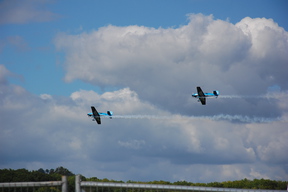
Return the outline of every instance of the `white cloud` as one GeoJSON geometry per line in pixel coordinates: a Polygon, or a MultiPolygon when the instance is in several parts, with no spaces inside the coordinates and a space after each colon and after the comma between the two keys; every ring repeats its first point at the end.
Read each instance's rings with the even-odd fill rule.
{"type": "Polygon", "coordinates": [[[52,98],[52,96],[48,94],[41,94],[40,97],[41,99],[46,100],[51,100],[52,98]]]}
{"type": "Polygon", "coordinates": [[[0,65],[0,81],[1,85],[4,84],[8,83],[7,82],[6,78],[12,74],[9,70],[8,71],[4,65],[0,65]]]}
{"type": "Polygon", "coordinates": [[[287,90],[287,78],[285,72],[283,72],[283,69],[287,69],[288,58],[286,53],[288,49],[288,33],[281,27],[271,19],[259,18],[253,19],[246,17],[240,22],[236,24],[245,34],[251,38],[252,47],[250,51],[251,55],[251,62],[248,63],[251,67],[256,69],[261,78],[266,81],[272,83],[279,85],[282,89],[287,90]]]}
{"type": "MultiPolygon", "coordinates": [[[[208,113],[201,105],[194,106],[190,96],[195,87],[200,85],[207,92],[217,89],[223,94],[250,95],[256,96],[266,94],[270,87],[277,85],[281,91],[287,91],[288,87],[286,74],[288,59],[286,52],[288,45],[288,33],[271,19],[245,18],[235,25],[223,20],[214,20],[212,16],[189,15],[189,24],[174,28],[152,28],[141,26],[133,26],[119,27],[109,25],[88,33],[84,32],[78,35],[60,34],[55,38],[55,44],[58,50],[63,50],[66,54],[65,67],[66,71],[65,80],[69,82],[78,79],[103,87],[109,86],[122,88],[127,87],[136,92],[140,98],[169,111],[187,115],[193,113],[201,116],[208,113]]],[[[268,103],[262,99],[252,101],[245,99],[237,99],[237,107],[231,108],[230,105],[236,105],[235,100],[222,101],[209,100],[209,114],[219,114],[219,107],[222,113],[230,113],[253,116],[275,117],[281,115],[275,102],[268,103]],[[253,105],[261,105],[264,110],[252,110],[253,105]],[[270,109],[269,113],[266,109],[270,109]]]]}
{"type": "Polygon", "coordinates": [[[54,19],[60,16],[56,14],[49,11],[44,8],[43,7],[49,2],[45,0],[5,0],[0,2],[0,24],[23,24],[31,22],[46,22],[54,19]]]}
{"type": "MultiPolygon", "coordinates": [[[[285,163],[287,158],[287,154],[288,152],[287,150],[288,144],[286,141],[287,135],[288,137],[287,132],[283,131],[285,130],[285,122],[279,122],[275,124],[273,123],[272,123],[268,125],[254,125],[253,128],[250,133],[251,134],[248,138],[250,144],[256,146],[255,151],[258,155],[258,158],[262,159],[260,160],[271,164],[280,163],[285,163]],[[264,140],[264,138],[268,138],[269,136],[269,139],[264,140]],[[254,136],[258,136],[257,138],[254,136]],[[250,137],[250,136],[254,138],[250,138],[250,137]],[[273,129],[270,128],[273,127],[273,129]]],[[[250,124],[249,127],[253,127],[250,124]]]]}
{"type": "Polygon", "coordinates": [[[130,141],[118,141],[118,144],[122,147],[133,149],[141,149],[142,144],[143,145],[145,145],[146,142],[143,140],[132,140],[130,141]]]}

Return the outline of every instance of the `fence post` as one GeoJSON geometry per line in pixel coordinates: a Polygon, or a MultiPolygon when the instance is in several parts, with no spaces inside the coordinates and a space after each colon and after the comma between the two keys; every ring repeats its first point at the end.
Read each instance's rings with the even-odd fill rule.
{"type": "Polygon", "coordinates": [[[80,176],[80,175],[76,175],[75,180],[75,192],[81,192],[81,188],[80,181],[81,183],[80,176]]]}
{"type": "Polygon", "coordinates": [[[62,176],[62,192],[68,192],[68,185],[67,176],[62,176]]]}

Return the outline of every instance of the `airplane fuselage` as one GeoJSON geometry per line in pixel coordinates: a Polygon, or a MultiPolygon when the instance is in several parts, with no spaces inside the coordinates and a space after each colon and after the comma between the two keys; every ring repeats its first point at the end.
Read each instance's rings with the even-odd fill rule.
{"type": "Polygon", "coordinates": [[[192,97],[198,98],[211,97],[217,97],[219,96],[212,93],[204,93],[204,97],[202,96],[203,97],[199,96],[196,92],[195,94],[192,94],[192,97]]]}
{"type": "MultiPolygon", "coordinates": [[[[107,116],[112,117],[113,113],[112,111],[107,111],[107,113],[99,113],[101,112],[98,113],[100,117],[101,116],[107,116]]],[[[94,113],[88,113],[86,114],[90,117],[96,117],[92,114],[94,113]]]]}

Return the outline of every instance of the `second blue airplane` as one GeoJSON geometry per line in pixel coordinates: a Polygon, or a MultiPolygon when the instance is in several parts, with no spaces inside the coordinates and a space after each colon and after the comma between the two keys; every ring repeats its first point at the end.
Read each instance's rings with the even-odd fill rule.
{"type": "Polygon", "coordinates": [[[112,119],[113,113],[112,111],[107,111],[107,113],[101,113],[96,110],[94,106],[91,106],[92,113],[89,113],[87,114],[88,116],[94,118],[91,120],[98,122],[96,123],[101,124],[101,120],[100,116],[107,116],[111,118],[109,119],[112,119]]]}
{"type": "Polygon", "coordinates": [[[197,93],[193,94],[192,93],[192,97],[198,98],[198,102],[199,101],[203,104],[201,105],[206,105],[206,97],[216,97],[216,99],[219,95],[219,91],[215,90],[214,89],[213,93],[204,93],[200,87],[197,87],[197,93]]]}

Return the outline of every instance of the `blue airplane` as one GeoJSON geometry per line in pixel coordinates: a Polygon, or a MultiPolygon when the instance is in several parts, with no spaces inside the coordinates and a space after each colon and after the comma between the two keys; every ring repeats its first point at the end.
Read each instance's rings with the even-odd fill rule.
{"type": "Polygon", "coordinates": [[[94,106],[91,106],[92,113],[89,113],[87,114],[88,116],[94,118],[91,120],[98,122],[96,123],[101,124],[101,120],[100,116],[106,116],[110,117],[111,120],[112,118],[113,112],[111,111],[107,111],[107,113],[101,113],[96,110],[94,106]]]}
{"type": "Polygon", "coordinates": [[[219,95],[219,91],[213,91],[213,93],[204,93],[200,87],[197,87],[197,93],[193,94],[192,93],[192,97],[198,98],[198,103],[199,101],[203,104],[201,105],[206,105],[206,97],[216,97],[216,99],[219,95]]]}

